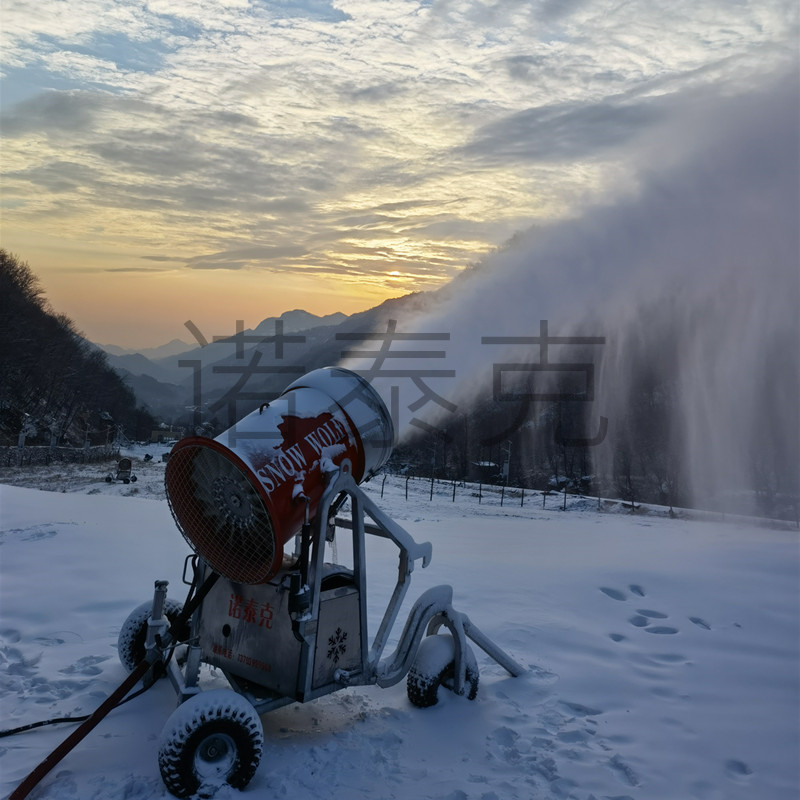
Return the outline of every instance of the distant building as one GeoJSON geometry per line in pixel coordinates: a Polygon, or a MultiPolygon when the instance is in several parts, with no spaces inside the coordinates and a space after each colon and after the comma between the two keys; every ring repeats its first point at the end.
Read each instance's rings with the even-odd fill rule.
{"type": "Polygon", "coordinates": [[[474,479],[482,483],[499,483],[502,478],[502,471],[500,465],[492,461],[478,461],[472,463],[474,479]]]}
{"type": "Polygon", "coordinates": [[[169,429],[156,429],[151,432],[150,441],[152,443],[164,443],[178,440],[184,436],[184,428],[173,428],[169,429]]]}

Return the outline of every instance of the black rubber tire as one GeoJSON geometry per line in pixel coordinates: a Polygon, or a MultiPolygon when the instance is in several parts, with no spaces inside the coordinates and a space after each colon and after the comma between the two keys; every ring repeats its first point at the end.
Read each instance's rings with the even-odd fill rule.
{"type": "Polygon", "coordinates": [[[132,475],[130,479],[132,483],[137,481],[137,477],[136,475],[132,475]]]}
{"type": "MultiPolygon", "coordinates": [[[[147,624],[152,608],[152,601],[143,603],[132,611],[123,624],[118,637],[117,650],[121,662],[128,672],[132,671],[146,655],[145,643],[147,634],[147,624]]],[[[171,626],[174,625],[175,621],[183,609],[183,604],[178,601],[168,598],[165,602],[165,614],[171,626]]],[[[173,631],[173,637],[175,641],[180,641],[186,638],[185,632],[173,631]]]]}
{"type": "MultiPolygon", "coordinates": [[[[453,690],[455,674],[455,645],[448,633],[426,637],[421,643],[414,663],[407,677],[407,693],[410,703],[419,708],[427,708],[437,704],[439,687],[443,686],[448,689],[453,690]],[[440,651],[437,655],[432,652],[434,648],[440,651]],[[446,644],[450,654],[443,648],[446,644]]],[[[465,654],[466,662],[465,689],[464,693],[470,701],[477,697],[479,681],[479,671],[476,660],[471,648],[467,645],[465,654]]]]}
{"type": "Polygon", "coordinates": [[[214,788],[227,784],[237,789],[245,788],[257,771],[263,751],[263,729],[257,712],[247,700],[232,690],[220,689],[199,693],[174,710],[163,729],[158,757],[159,768],[166,787],[175,797],[184,798],[197,794],[213,796],[214,788]]]}

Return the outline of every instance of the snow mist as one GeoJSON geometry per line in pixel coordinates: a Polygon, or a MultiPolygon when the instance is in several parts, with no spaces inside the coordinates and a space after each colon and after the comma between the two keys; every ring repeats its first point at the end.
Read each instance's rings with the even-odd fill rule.
{"type": "MultiPolygon", "coordinates": [[[[787,78],[774,79],[752,92],[717,99],[700,90],[692,96],[660,101],[663,119],[625,155],[634,173],[609,201],[586,208],[579,217],[527,232],[456,285],[437,310],[401,326],[404,331],[447,332],[447,342],[418,346],[447,348],[446,360],[418,359],[415,366],[450,370],[450,380],[426,379],[427,384],[453,404],[448,411],[429,403],[441,416],[469,405],[469,400],[492,392],[492,366],[504,362],[540,362],[540,347],[492,344],[486,337],[538,336],[541,320],[547,320],[549,336],[602,336],[606,342],[595,350],[595,400],[588,404],[587,430],[606,417],[609,431],[602,444],[590,449],[595,475],[618,474],[627,441],[646,449],[648,435],[658,438],[667,454],[662,480],[682,487],[680,496],[695,505],[747,511],[741,501],[765,492],[796,498],[798,493],[799,440],[798,344],[800,340],[800,258],[798,185],[800,141],[796,69],[787,78]],[[662,431],[636,430],[636,406],[645,387],[657,383],[665,411],[662,431]]],[[[549,347],[550,363],[577,361],[562,345],[549,347]]],[[[374,382],[389,402],[389,379],[374,382]]]]}

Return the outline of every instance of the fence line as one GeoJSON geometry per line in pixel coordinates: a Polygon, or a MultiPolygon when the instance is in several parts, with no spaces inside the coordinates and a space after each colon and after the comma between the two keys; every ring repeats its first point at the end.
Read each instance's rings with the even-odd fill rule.
{"type": "Polygon", "coordinates": [[[800,529],[800,513],[796,513],[800,503],[795,505],[796,512],[794,517],[761,516],[742,514],[732,514],[723,510],[667,506],[656,503],[643,503],[612,496],[604,496],[576,491],[569,491],[565,488],[543,490],[440,478],[432,481],[430,477],[384,473],[381,485],[381,497],[388,479],[390,483],[394,480],[404,493],[406,501],[421,499],[432,501],[434,493],[455,503],[457,497],[471,497],[480,505],[485,503],[502,507],[505,505],[523,507],[541,499],[541,508],[568,510],[568,496],[585,502],[579,506],[586,509],[586,502],[595,504],[598,511],[622,511],[633,514],[638,512],[646,514],[654,512],[667,514],[671,517],[702,519],[737,519],[745,522],[800,529]]]}
{"type": "MultiPolygon", "coordinates": [[[[460,496],[468,495],[477,499],[478,504],[485,502],[494,502],[500,505],[516,505],[523,507],[526,501],[531,502],[539,496],[546,498],[564,492],[545,491],[535,490],[496,484],[447,479],[433,479],[423,476],[384,474],[381,483],[381,495],[388,478],[397,481],[403,489],[406,501],[415,497],[425,495],[428,501],[432,500],[435,493],[448,497],[453,503],[460,496]]],[[[575,496],[586,497],[585,493],[575,496]]]]}
{"type": "Polygon", "coordinates": [[[112,444],[81,448],[34,446],[10,446],[0,448],[0,466],[7,467],[38,465],[46,465],[54,462],[77,463],[95,463],[119,458],[119,446],[112,444]]]}

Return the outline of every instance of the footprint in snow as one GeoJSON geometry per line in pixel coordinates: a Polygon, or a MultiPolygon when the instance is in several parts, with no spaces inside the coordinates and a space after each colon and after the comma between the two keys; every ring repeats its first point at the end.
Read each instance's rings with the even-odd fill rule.
{"type": "Polygon", "coordinates": [[[616,754],[607,762],[610,768],[622,782],[632,787],[636,787],[640,785],[640,781],[635,771],[616,754]]]}
{"type": "Polygon", "coordinates": [[[656,611],[644,609],[638,609],[637,613],[643,616],[648,618],[659,619],[665,619],[669,616],[664,613],[656,611]]]}
{"type": "Polygon", "coordinates": [[[676,664],[684,664],[689,663],[686,658],[682,655],[674,653],[663,653],[659,654],[654,654],[650,657],[654,663],[659,664],[671,665],[676,664]]]}
{"type": "MultiPolygon", "coordinates": [[[[667,614],[652,609],[637,609],[636,614],[629,618],[629,622],[632,626],[644,629],[649,633],[665,635],[671,635],[679,633],[679,629],[671,626],[663,625],[651,625],[651,620],[656,619],[660,620],[669,618],[667,614]]],[[[600,591],[610,598],[622,602],[627,601],[628,597],[625,591],[611,587],[600,587],[600,591]]],[[[711,630],[711,625],[700,616],[692,616],[688,619],[696,626],[706,630],[711,630]]],[[[640,584],[629,584],[628,589],[631,593],[640,597],[646,597],[646,592],[640,584]]],[[[612,633],[608,636],[615,642],[625,641],[626,637],[621,634],[612,633]]]]}
{"type": "Polygon", "coordinates": [[[50,538],[57,535],[56,531],[51,529],[47,526],[38,525],[27,528],[13,529],[3,532],[0,536],[0,542],[4,541],[7,537],[19,536],[19,541],[34,541],[42,539],[50,538]]]}
{"type": "Polygon", "coordinates": [[[667,619],[668,615],[664,613],[647,609],[639,609],[635,615],[629,618],[629,622],[633,627],[644,629],[647,633],[666,635],[670,635],[678,633],[679,629],[671,626],[663,625],[653,625],[651,621],[667,619]]]}
{"type": "MultiPolygon", "coordinates": [[[[653,620],[666,620],[669,615],[660,611],[649,609],[637,609],[636,613],[628,619],[629,624],[636,628],[640,628],[649,633],[659,635],[674,635],[680,632],[678,628],[663,624],[659,625],[653,624],[653,620]]],[[[600,587],[600,591],[610,598],[622,602],[628,599],[626,592],[612,587],[600,587]]],[[[640,584],[629,584],[628,589],[631,593],[640,597],[646,597],[646,592],[640,584]]],[[[710,630],[710,625],[699,617],[689,617],[690,621],[697,626],[710,630]]],[[[626,636],[616,633],[612,633],[608,636],[616,643],[626,641],[626,636]]]]}
{"type": "Polygon", "coordinates": [[[3,537],[7,536],[19,536],[20,541],[25,541],[27,542],[48,539],[58,535],[58,531],[52,525],[73,525],[77,523],[69,522],[54,522],[56,523],[35,525],[30,527],[13,529],[3,532],[3,537]]]}
{"type": "Polygon", "coordinates": [[[738,781],[746,780],[750,776],[753,774],[753,770],[745,763],[737,759],[731,759],[725,762],[725,770],[726,774],[730,779],[738,781]]]}
{"type": "Polygon", "coordinates": [[[87,656],[80,659],[74,664],[58,671],[63,674],[78,674],[88,676],[100,674],[102,670],[97,665],[109,659],[111,656],[87,656]]]}
{"type": "Polygon", "coordinates": [[[9,628],[7,629],[0,630],[0,639],[7,643],[12,644],[18,643],[21,639],[21,632],[15,629],[9,628]]]}
{"type": "Polygon", "coordinates": [[[22,541],[34,541],[52,538],[57,535],[57,531],[50,529],[46,530],[37,530],[33,531],[27,535],[22,537],[22,541]]]}
{"type": "MultiPolygon", "coordinates": [[[[612,599],[619,601],[627,601],[627,594],[622,590],[610,587],[600,587],[600,591],[612,599]]],[[[640,597],[645,597],[646,595],[645,590],[639,584],[632,584],[627,588],[631,593],[640,597]]]]}
{"type": "Polygon", "coordinates": [[[68,642],[73,643],[79,643],[84,641],[81,635],[72,631],[56,631],[48,635],[38,636],[32,640],[36,645],[48,647],[62,645],[68,642]]]}
{"type": "Polygon", "coordinates": [[[42,656],[42,652],[30,657],[26,657],[20,649],[4,645],[0,647],[0,666],[1,664],[5,673],[16,675],[30,675],[34,674],[42,656]]]}
{"type": "Polygon", "coordinates": [[[560,701],[560,705],[564,707],[573,715],[577,717],[591,717],[599,715],[603,713],[602,711],[579,703],[575,703],[567,701],[560,701]]]}

